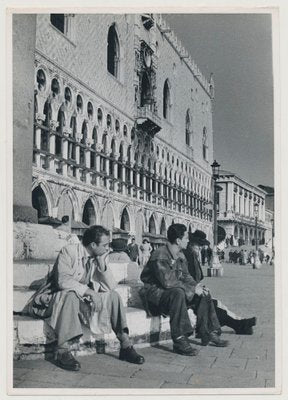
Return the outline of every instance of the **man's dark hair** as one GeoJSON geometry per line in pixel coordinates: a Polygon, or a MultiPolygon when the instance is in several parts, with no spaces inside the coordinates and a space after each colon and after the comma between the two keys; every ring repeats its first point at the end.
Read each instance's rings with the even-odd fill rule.
{"type": "Polygon", "coordinates": [[[100,225],[92,225],[94,226],[90,226],[84,233],[82,240],[82,242],[85,247],[89,245],[90,243],[95,242],[98,246],[100,242],[103,235],[108,236],[110,236],[110,232],[107,229],[100,225]]]}
{"type": "Polygon", "coordinates": [[[167,231],[167,236],[168,240],[171,244],[175,244],[177,238],[182,239],[184,235],[187,230],[186,225],[177,223],[175,224],[170,225],[167,231]]]}

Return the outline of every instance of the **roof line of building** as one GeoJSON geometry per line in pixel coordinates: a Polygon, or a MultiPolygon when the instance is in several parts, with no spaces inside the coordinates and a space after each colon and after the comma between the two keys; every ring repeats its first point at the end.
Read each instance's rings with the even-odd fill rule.
{"type": "Polygon", "coordinates": [[[257,190],[265,195],[266,195],[266,192],[257,186],[253,185],[246,181],[242,178],[240,177],[236,174],[232,172],[220,170],[219,173],[219,177],[224,176],[228,176],[235,177],[245,184],[257,190]]]}
{"type": "MultiPolygon", "coordinates": [[[[164,18],[163,18],[161,14],[156,14],[158,19],[156,22],[158,28],[160,32],[164,31],[163,35],[179,56],[181,60],[185,63],[195,78],[211,99],[213,99],[209,90],[209,82],[207,78],[203,74],[189,53],[174,32],[168,25],[164,18]],[[182,55],[185,54],[185,57],[182,55]]],[[[213,84],[214,87],[214,81],[213,84]]]]}

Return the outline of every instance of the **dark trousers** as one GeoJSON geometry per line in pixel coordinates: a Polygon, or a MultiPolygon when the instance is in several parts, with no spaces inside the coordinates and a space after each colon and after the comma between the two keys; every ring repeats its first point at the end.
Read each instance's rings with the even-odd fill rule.
{"type": "Polygon", "coordinates": [[[211,296],[200,296],[194,295],[192,303],[187,304],[184,290],[180,288],[173,288],[165,290],[160,299],[158,310],[160,314],[169,315],[170,319],[170,324],[171,336],[173,340],[184,335],[188,336],[192,334],[193,330],[188,313],[188,308],[193,309],[197,316],[197,324],[196,329],[200,336],[204,337],[213,331],[219,331],[221,329],[215,310],[211,296]]]}
{"type": "Polygon", "coordinates": [[[210,293],[204,296],[194,295],[192,302],[188,306],[193,309],[197,317],[196,331],[198,335],[202,338],[207,337],[211,332],[215,332],[221,333],[221,325],[218,319],[213,300],[211,297],[210,293]]]}

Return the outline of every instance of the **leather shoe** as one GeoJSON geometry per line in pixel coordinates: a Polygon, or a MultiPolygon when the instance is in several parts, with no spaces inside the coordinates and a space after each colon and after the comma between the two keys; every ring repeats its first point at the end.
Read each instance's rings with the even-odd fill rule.
{"type": "Polygon", "coordinates": [[[133,347],[133,346],[123,349],[123,348],[120,349],[119,358],[120,360],[125,361],[136,364],[143,364],[145,361],[144,357],[137,353],[133,347]]]}
{"type": "Polygon", "coordinates": [[[253,333],[253,326],[255,326],[257,321],[256,317],[252,317],[254,318],[244,319],[242,319],[240,323],[240,326],[235,329],[235,333],[241,335],[252,335],[253,333]]]}
{"type": "Polygon", "coordinates": [[[74,358],[70,351],[66,351],[68,352],[59,353],[58,351],[56,358],[56,363],[60,368],[71,371],[79,371],[81,367],[80,363],[74,358]]]}
{"type": "Polygon", "coordinates": [[[220,339],[220,337],[216,332],[212,332],[211,331],[209,340],[214,346],[219,347],[227,347],[229,343],[229,341],[228,340],[224,340],[220,339]]]}
{"type": "Polygon", "coordinates": [[[174,340],[173,345],[173,352],[174,352],[181,355],[190,356],[196,356],[199,352],[200,351],[196,349],[191,346],[187,338],[184,336],[174,340]]]}
{"type": "Polygon", "coordinates": [[[202,346],[206,346],[210,343],[217,347],[227,347],[229,343],[229,341],[220,339],[220,337],[218,333],[216,332],[212,332],[208,335],[206,335],[202,337],[201,342],[202,346]]]}

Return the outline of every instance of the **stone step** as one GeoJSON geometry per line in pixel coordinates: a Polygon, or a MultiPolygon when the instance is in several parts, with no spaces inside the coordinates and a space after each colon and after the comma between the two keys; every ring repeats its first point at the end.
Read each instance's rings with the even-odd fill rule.
{"type": "MultiPolygon", "coordinates": [[[[138,293],[139,288],[142,287],[142,283],[131,282],[130,285],[126,284],[121,284],[117,286],[115,290],[118,292],[122,299],[123,303],[125,307],[135,307],[142,308],[142,303],[138,293]]],[[[16,313],[21,313],[25,305],[29,300],[31,296],[35,293],[35,290],[30,290],[24,287],[14,287],[13,296],[13,311],[16,313]]]]}
{"type": "MultiPolygon", "coordinates": [[[[14,286],[27,288],[34,289],[38,288],[41,284],[41,280],[46,277],[48,273],[52,271],[55,260],[23,260],[14,262],[13,269],[13,282],[14,286]]],[[[116,281],[122,283],[139,280],[141,270],[137,263],[110,263],[109,266],[113,274],[116,281]]]]}
{"type": "MultiPolygon", "coordinates": [[[[55,342],[55,336],[52,330],[45,321],[24,316],[15,315],[14,318],[14,359],[40,358],[52,352],[53,348],[52,342],[55,342]]],[[[170,333],[169,318],[159,317],[147,317],[146,312],[141,309],[128,307],[126,310],[127,322],[132,340],[134,344],[142,346],[168,339],[170,338],[170,333]]],[[[91,335],[90,331],[86,328],[83,329],[84,334],[76,351],[76,354],[87,354],[95,351],[95,341],[97,337],[91,335]]],[[[119,343],[113,332],[104,336],[107,346],[106,351],[113,351],[119,348],[119,343]]]]}

